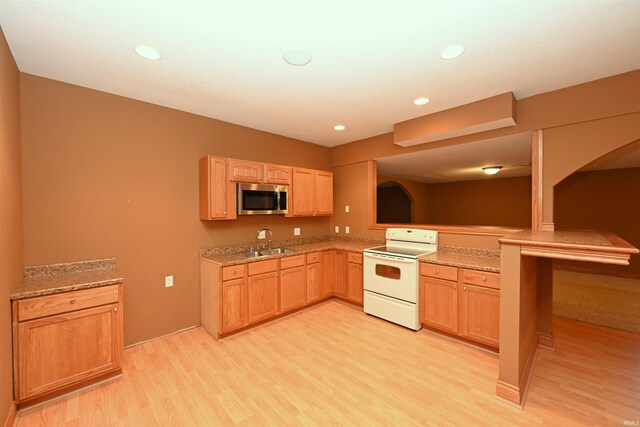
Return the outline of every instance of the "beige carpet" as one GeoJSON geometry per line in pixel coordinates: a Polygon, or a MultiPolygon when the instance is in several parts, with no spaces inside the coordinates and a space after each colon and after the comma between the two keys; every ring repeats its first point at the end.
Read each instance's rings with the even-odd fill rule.
{"type": "Polygon", "coordinates": [[[554,277],[553,314],[585,322],[633,332],[640,333],[640,280],[556,270],[554,277]]]}

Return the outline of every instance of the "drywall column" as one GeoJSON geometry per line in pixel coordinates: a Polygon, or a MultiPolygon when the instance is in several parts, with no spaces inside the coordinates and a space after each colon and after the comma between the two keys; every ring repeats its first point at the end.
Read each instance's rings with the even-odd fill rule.
{"type": "Polygon", "coordinates": [[[530,371],[533,363],[537,346],[537,299],[536,293],[537,279],[537,258],[520,255],[520,245],[510,244],[501,244],[501,284],[500,307],[500,346],[499,375],[496,391],[497,396],[517,405],[521,405],[525,394],[530,371]]]}

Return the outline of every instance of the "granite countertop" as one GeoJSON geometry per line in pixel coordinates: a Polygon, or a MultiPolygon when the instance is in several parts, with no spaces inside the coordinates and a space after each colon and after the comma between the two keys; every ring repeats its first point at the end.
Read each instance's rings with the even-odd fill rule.
{"type": "Polygon", "coordinates": [[[16,300],[71,291],[92,288],[114,284],[123,283],[124,279],[118,274],[114,258],[98,260],[26,267],[22,284],[10,294],[10,300],[16,300]]]}
{"type": "Polygon", "coordinates": [[[275,242],[271,245],[274,247],[284,247],[295,250],[295,252],[251,258],[243,257],[240,253],[249,251],[248,245],[241,245],[229,247],[213,248],[201,251],[201,258],[224,266],[235,265],[266,260],[270,259],[288,257],[320,251],[335,249],[356,252],[363,252],[364,249],[382,244],[381,241],[372,240],[350,239],[335,239],[321,238],[300,239],[296,241],[275,242]]]}
{"type": "MultiPolygon", "coordinates": [[[[384,244],[382,241],[370,240],[325,238],[311,238],[306,241],[302,239],[295,241],[278,242],[273,244],[274,247],[284,247],[296,250],[290,253],[266,256],[255,258],[247,258],[239,254],[243,252],[249,252],[249,246],[243,245],[207,249],[201,251],[202,259],[224,266],[234,265],[299,255],[314,252],[335,249],[362,253],[364,249],[384,244]]],[[[420,257],[418,261],[422,262],[461,267],[491,272],[500,272],[500,251],[469,248],[451,247],[439,247],[439,252],[420,257]]]]}
{"type": "Polygon", "coordinates": [[[467,268],[484,271],[500,273],[500,251],[458,247],[440,247],[437,253],[424,255],[418,259],[421,262],[458,267],[467,268]]]}

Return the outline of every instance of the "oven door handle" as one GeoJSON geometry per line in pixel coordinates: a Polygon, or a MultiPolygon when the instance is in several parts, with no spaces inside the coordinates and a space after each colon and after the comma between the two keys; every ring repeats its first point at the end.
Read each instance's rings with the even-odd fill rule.
{"type": "Polygon", "coordinates": [[[380,254],[376,254],[364,253],[364,257],[372,259],[375,260],[388,260],[401,263],[412,264],[416,263],[418,261],[415,259],[410,259],[398,257],[384,255],[380,254]]]}

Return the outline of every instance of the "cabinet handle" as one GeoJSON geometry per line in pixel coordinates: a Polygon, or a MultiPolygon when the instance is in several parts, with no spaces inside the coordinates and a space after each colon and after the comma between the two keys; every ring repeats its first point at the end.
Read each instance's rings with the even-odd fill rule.
{"type": "Polygon", "coordinates": [[[226,215],[227,213],[228,212],[224,211],[223,214],[226,215]]]}
{"type": "Polygon", "coordinates": [[[114,313],[115,312],[118,312],[118,307],[117,306],[113,308],[114,313]]]}
{"type": "Polygon", "coordinates": [[[74,304],[76,303],[76,299],[75,298],[71,298],[70,300],[70,304],[74,304]]]}
{"type": "Polygon", "coordinates": [[[466,291],[467,289],[466,285],[463,289],[466,291]]]}
{"type": "Polygon", "coordinates": [[[435,272],[437,274],[439,274],[439,269],[436,269],[435,272]]]}
{"type": "Polygon", "coordinates": [[[482,280],[485,281],[486,281],[486,276],[482,276],[482,280]]]}

